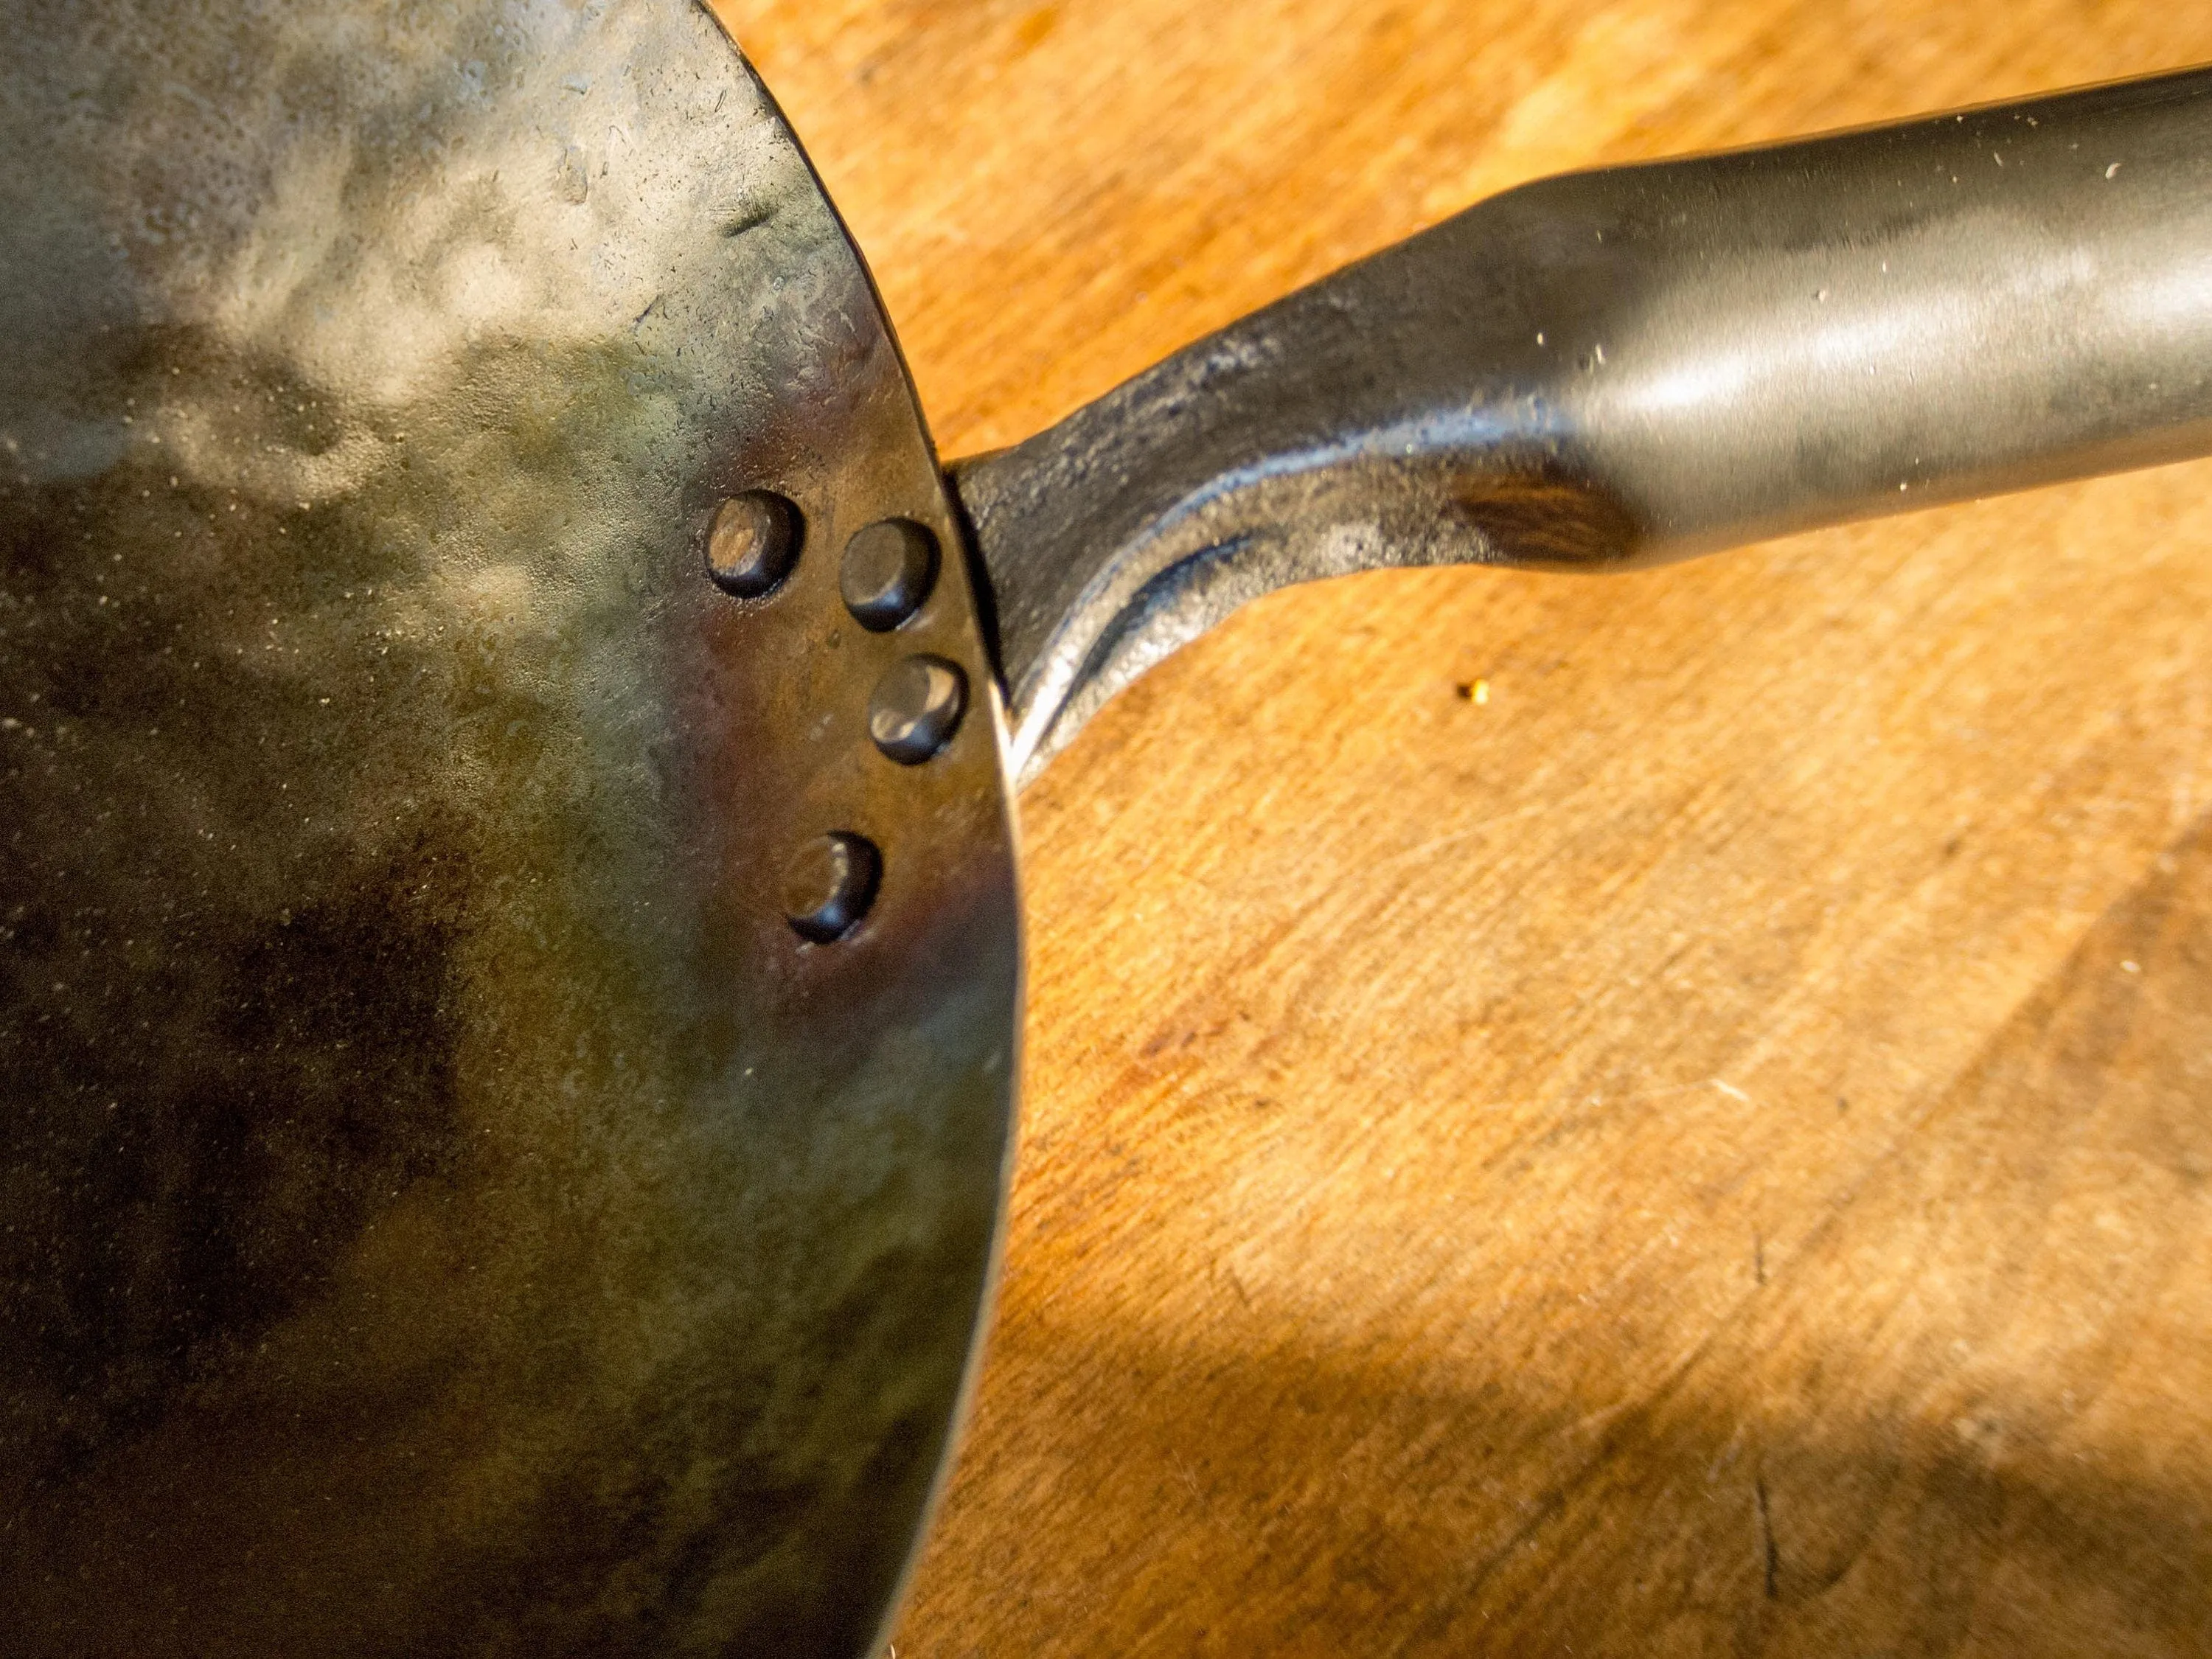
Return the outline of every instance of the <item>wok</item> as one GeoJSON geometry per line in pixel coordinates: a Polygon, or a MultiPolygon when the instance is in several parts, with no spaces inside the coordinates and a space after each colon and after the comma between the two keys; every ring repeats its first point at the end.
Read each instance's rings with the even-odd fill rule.
{"type": "Polygon", "coordinates": [[[1208,339],[1019,448],[943,473],[866,272],[773,105],[705,16],[678,6],[206,9],[17,4],[9,9],[6,453],[7,1007],[5,1481],[12,1516],[0,1621],[10,1652],[861,1651],[878,1638],[945,1458],[988,1295],[1012,1124],[1021,966],[1008,783],[1032,775],[1108,696],[1239,603],[1283,581],[1432,561],[1615,569],[1814,525],[2205,450],[2204,77],[2185,76],[1783,149],[1557,180],[1515,192],[1208,339]]]}

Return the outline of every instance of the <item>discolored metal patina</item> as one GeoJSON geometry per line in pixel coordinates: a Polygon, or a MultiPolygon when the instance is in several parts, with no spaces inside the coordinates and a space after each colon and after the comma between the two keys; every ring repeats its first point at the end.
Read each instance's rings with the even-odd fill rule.
{"type": "Polygon", "coordinates": [[[997,706],[966,566],[954,556],[911,619],[880,635],[854,623],[838,594],[838,554],[863,526],[898,519],[960,546],[930,447],[870,283],[781,118],[709,18],[680,1],[466,0],[442,6],[0,0],[0,301],[10,357],[0,393],[0,1650],[11,1655],[857,1654],[877,1638],[945,1451],[990,1272],[1010,1127],[1018,976],[1016,896],[997,706]],[[896,765],[868,738],[872,688],[917,653],[956,663],[984,698],[926,765],[896,765]],[[795,850],[837,833],[881,849],[872,908],[844,939],[812,944],[787,921],[780,883],[795,850]],[[767,598],[734,598],[708,578],[706,535],[721,501],[765,489],[798,509],[798,562],[767,598]]]}

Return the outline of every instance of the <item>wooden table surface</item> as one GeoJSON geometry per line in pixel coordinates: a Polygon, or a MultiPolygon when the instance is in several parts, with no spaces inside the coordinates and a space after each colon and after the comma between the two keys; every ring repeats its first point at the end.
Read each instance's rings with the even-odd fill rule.
{"type": "MultiPolygon", "coordinates": [[[[1654,574],[1587,580],[1460,570],[1352,578],[1259,604],[1125,694],[1023,799],[1031,969],[1024,1130],[1001,1301],[971,1428],[896,1641],[900,1659],[1112,1655],[2197,1655],[2212,1647],[2212,471],[2199,465],[1796,538],[1654,574]]],[[[1012,441],[1232,316],[1516,181],[1565,167],[1789,135],[2212,59],[2212,8],[2176,0],[728,0],[725,15],[789,110],[877,269],[948,456],[1012,441]]]]}

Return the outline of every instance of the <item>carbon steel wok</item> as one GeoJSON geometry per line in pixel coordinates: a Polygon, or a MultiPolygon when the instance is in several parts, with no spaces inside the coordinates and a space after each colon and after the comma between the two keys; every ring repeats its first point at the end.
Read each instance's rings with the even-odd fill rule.
{"type": "Polygon", "coordinates": [[[0,985],[1,1650],[11,1655],[860,1654],[878,1641],[945,1461],[988,1301],[1013,1118],[1022,966],[1010,797],[1117,688],[1248,598],[1288,580],[1434,561],[1615,569],[1830,522],[2212,450],[2212,74],[2194,73],[1777,148],[1550,180],[1503,196],[1197,344],[1023,447],[945,473],[866,270],[776,109],[706,14],[678,1],[456,0],[452,5],[2,0],[0,288],[11,359],[0,388],[0,985]]]}

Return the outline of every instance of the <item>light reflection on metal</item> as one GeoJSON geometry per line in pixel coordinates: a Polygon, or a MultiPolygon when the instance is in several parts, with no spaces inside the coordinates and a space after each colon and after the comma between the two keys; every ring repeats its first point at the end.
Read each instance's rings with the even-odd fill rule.
{"type": "Polygon", "coordinates": [[[1243,601],[1285,581],[1450,558],[1591,570],[2212,447],[2211,78],[2202,73],[1788,147],[1547,181],[1507,195],[1204,341],[1028,444],[961,471],[985,592],[871,283],[780,115],[703,15],[682,5],[176,6],[1,0],[0,313],[13,355],[0,386],[0,1069],[14,1092],[0,1126],[0,1486],[13,1526],[0,1565],[0,1651],[15,1655],[757,1652],[848,1656],[878,1639],[957,1420],[994,1263],[1017,1071],[1020,964],[1002,702],[983,632],[993,611],[1028,776],[1119,686],[1243,601]]]}
{"type": "Polygon", "coordinates": [[[2212,448],[2212,196],[2202,184],[2212,143],[2212,71],[2197,71],[1785,145],[1548,179],[1509,192],[1200,342],[1029,442],[957,469],[957,484],[991,578],[1020,778],[1030,778],[1118,688],[1243,603],[1276,586],[1363,568],[1462,561],[1589,570],[1644,564],[1840,520],[2200,454],[2212,448]]]}
{"type": "Polygon", "coordinates": [[[852,623],[837,590],[838,548],[860,526],[897,516],[957,536],[939,471],[871,285],[785,125],[708,17],[687,5],[0,3],[0,309],[11,360],[0,381],[0,1653],[44,1655],[858,1654],[877,1638],[944,1457],[990,1273],[1011,1122],[1018,987],[1016,898],[994,698],[925,768],[895,767],[868,740],[870,688],[918,647],[989,674],[965,565],[951,562],[894,646],[852,623]],[[707,527],[720,501],[763,487],[796,501],[814,538],[774,592],[733,599],[707,579],[707,527]],[[883,849],[867,913],[833,945],[807,943],[784,918],[781,878],[793,851],[836,830],[883,849]]]}

